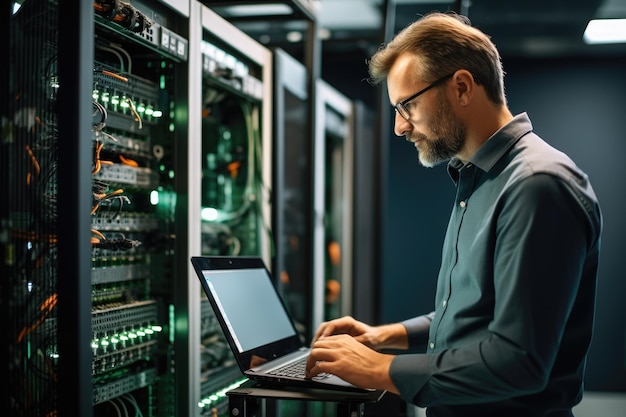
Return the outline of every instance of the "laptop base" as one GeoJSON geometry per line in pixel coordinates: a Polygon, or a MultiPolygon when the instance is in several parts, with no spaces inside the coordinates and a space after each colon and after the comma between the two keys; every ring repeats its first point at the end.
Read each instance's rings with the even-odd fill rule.
{"type": "Polygon", "coordinates": [[[227,392],[229,403],[229,416],[254,417],[258,408],[259,400],[286,400],[332,402],[337,404],[337,417],[364,416],[364,408],[366,403],[375,403],[381,400],[386,392],[380,390],[361,392],[329,390],[324,389],[297,387],[282,387],[268,386],[256,381],[248,380],[238,387],[227,392]]]}

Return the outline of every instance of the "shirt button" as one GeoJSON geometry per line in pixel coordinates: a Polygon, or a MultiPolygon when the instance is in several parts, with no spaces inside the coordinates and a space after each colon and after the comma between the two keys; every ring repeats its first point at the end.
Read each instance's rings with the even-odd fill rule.
{"type": "Polygon", "coordinates": [[[430,349],[434,349],[435,345],[435,344],[434,342],[430,342],[429,345],[430,349]]]}
{"type": "Polygon", "coordinates": [[[465,201],[461,201],[460,200],[459,205],[461,208],[465,208],[466,207],[466,203],[465,201]]]}
{"type": "Polygon", "coordinates": [[[443,300],[442,302],[442,306],[445,308],[447,304],[447,300],[443,300]]]}

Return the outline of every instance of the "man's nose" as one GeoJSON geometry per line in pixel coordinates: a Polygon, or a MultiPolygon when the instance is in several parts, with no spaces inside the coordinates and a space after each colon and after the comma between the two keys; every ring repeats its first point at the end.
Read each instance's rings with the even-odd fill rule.
{"type": "Polygon", "coordinates": [[[394,131],[395,135],[400,136],[405,136],[405,135],[411,128],[411,124],[405,119],[396,112],[394,112],[394,131]]]}

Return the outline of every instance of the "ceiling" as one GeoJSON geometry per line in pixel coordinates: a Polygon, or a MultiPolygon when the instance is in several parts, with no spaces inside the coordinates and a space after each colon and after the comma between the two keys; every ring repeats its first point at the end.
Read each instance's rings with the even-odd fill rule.
{"type": "Polygon", "coordinates": [[[280,47],[297,56],[306,46],[306,31],[311,29],[311,16],[321,47],[321,53],[326,57],[334,54],[359,53],[369,57],[384,40],[419,16],[433,10],[444,11],[459,11],[469,17],[473,25],[490,35],[503,56],[530,57],[573,57],[585,55],[602,56],[626,56],[626,44],[586,45],[583,41],[583,33],[589,20],[593,18],[626,18],[626,0],[392,0],[277,0],[278,3],[286,3],[302,12],[282,19],[275,16],[265,16],[261,18],[236,18],[228,12],[227,4],[257,4],[274,2],[226,1],[208,1],[204,2],[234,23],[251,36],[270,47],[280,47]],[[295,35],[296,42],[289,42],[286,37],[295,35]],[[303,39],[298,42],[297,33],[304,34],[303,39]],[[387,25],[394,30],[385,30],[387,25]]]}

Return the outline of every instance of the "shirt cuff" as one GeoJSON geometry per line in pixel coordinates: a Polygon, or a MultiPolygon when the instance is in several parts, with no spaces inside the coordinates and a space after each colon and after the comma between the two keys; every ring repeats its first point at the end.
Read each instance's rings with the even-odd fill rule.
{"type": "Polygon", "coordinates": [[[409,403],[417,404],[416,397],[418,393],[426,383],[430,377],[429,366],[429,357],[425,354],[400,354],[395,357],[390,365],[389,375],[396,388],[397,388],[402,399],[409,403]]]}
{"type": "Polygon", "coordinates": [[[429,314],[416,317],[400,322],[407,329],[409,348],[411,349],[420,346],[426,346],[428,339],[430,326],[434,316],[434,312],[429,313],[429,314]]]}

